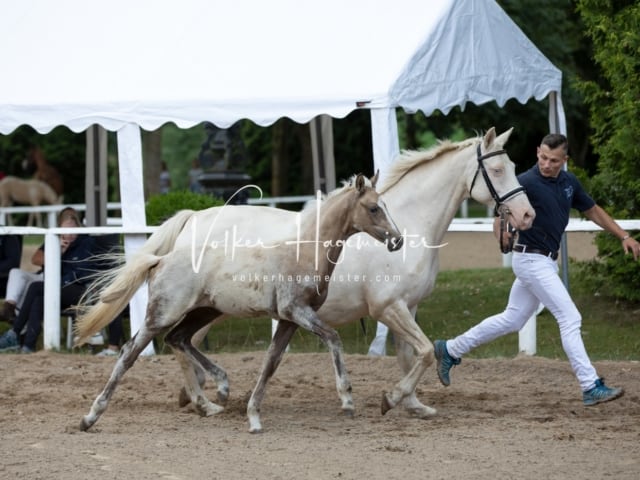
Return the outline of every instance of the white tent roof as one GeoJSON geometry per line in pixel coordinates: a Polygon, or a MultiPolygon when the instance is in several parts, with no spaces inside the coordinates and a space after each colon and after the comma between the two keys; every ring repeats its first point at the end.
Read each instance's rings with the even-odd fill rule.
{"type": "Polygon", "coordinates": [[[82,0],[1,0],[0,44],[3,72],[0,76],[0,133],[8,133],[25,123],[44,133],[61,124],[79,132],[96,123],[112,131],[132,123],[150,131],[169,121],[186,128],[207,120],[224,128],[245,117],[265,126],[285,116],[303,123],[322,113],[342,118],[360,105],[370,108],[400,107],[430,113],[436,109],[446,112],[469,101],[478,104],[495,100],[501,105],[511,97],[523,102],[532,97],[540,99],[561,88],[561,73],[536,48],[493,0],[325,0],[316,3],[302,0],[238,1],[194,0],[167,1],[143,0],[111,0],[99,3],[82,0]]]}

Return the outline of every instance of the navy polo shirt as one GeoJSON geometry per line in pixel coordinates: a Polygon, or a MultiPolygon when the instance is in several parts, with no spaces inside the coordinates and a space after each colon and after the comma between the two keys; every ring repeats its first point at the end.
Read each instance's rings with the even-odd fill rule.
{"type": "Polygon", "coordinates": [[[583,213],[595,205],[595,201],[587,194],[578,180],[572,173],[562,170],[557,178],[548,178],[541,175],[536,164],[530,169],[519,175],[518,180],[525,189],[530,202],[536,213],[532,227],[528,230],[518,232],[518,244],[526,245],[531,248],[543,249],[555,252],[559,250],[560,242],[569,220],[570,209],[574,208],[583,213]]]}

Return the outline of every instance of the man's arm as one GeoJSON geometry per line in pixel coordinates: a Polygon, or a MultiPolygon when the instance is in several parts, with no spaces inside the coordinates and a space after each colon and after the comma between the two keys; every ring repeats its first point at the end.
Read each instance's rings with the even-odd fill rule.
{"type": "Polygon", "coordinates": [[[597,204],[591,208],[583,212],[582,213],[589,219],[605,230],[614,235],[621,240],[624,251],[627,253],[631,252],[637,261],[640,256],[640,244],[615,222],[616,221],[597,204]]]}

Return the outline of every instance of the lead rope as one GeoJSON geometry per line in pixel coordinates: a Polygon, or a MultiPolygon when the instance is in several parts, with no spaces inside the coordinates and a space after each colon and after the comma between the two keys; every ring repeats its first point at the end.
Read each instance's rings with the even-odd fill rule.
{"type": "Polygon", "coordinates": [[[515,238],[515,234],[516,230],[512,228],[508,221],[508,217],[510,213],[508,206],[504,204],[500,204],[496,209],[496,213],[497,212],[500,218],[500,223],[499,244],[501,252],[504,254],[510,253],[512,250],[515,238]],[[505,243],[503,239],[505,233],[511,233],[509,240],[505,243]]]}

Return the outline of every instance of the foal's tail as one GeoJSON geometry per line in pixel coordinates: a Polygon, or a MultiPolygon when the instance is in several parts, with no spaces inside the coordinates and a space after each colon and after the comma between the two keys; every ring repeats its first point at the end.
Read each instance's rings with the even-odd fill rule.
{"type": "MultiPolygon", "coordinates": [[[[78,346],[87,342],[92,335],[109,324],[126,306],[140,286],[147,280],[150,270],[157,265],[161,257],[171,252],[177,238],[186,223],[195,212],[191,210],[182,210],[165,222],[126,263],[107,271],[96,279],[87,292],[100,292],[98,301],[91,306],[91,294],[89,293],[81,300],[78,309],[80,313],[75,325],[76,340],[74,345],[78,346]]],[[[122,262],[124,258],[121,253],[114,256],[122,262]]]]}

